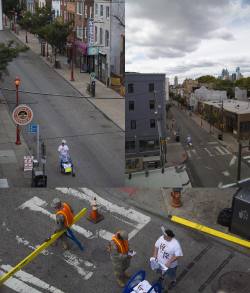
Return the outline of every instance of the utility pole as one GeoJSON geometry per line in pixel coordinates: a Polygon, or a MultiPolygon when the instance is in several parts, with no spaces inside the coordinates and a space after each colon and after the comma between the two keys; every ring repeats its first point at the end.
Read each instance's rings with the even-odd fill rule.
{"type": "Polygon", "coordinates": [[[2,18],[3,20],[2,6],[2,0],[0,0],[0,30],[3,30],[3,25],[2,18]]]}
{"type": "Polygon", "coordinates": [[[238,161],[237,176],[237,181],[240,181],[241,179],[241,161],[242,153],[242,149],[247,148],[249,148],[250,144],[249,142],[249,145],[246,145],[242,146],[242,144],[239,140],[238,151],[238,161]]]}

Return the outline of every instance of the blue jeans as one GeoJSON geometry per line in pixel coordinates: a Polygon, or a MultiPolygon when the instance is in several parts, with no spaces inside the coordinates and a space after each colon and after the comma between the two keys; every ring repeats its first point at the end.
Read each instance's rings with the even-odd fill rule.
{"type": "Polygon", "coordinates": [[[167,276],[172,280],[170,281],[176,281],[176,276],[177,266],[173,268],[170,268],[165,272],[164,277],[167,276]]]}

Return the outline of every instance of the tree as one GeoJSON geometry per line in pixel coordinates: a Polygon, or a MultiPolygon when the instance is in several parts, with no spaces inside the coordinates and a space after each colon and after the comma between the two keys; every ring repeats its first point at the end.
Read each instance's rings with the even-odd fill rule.
{"type": "Polygon", "coordinates": [[[18,22],[22,29],[24,29],[26,32],[26,43],[28,43],[28,40],[27,33],[29,30],[30,32],[33,24],[33,17],[31,13],[32,12],[26,11],[28,12],[25,12],[23,16],[20,20],[19,22],[18,22]]]}
{"type": "Polygon", "coordinates": [[[27,47],[21,47],[14,43],[14,41],[10,41],[6,44],[2,43],[0,43],[0,77],[1,77],[3,72],[6,72],[6,70],[8,63],[12,61],[13,59],[17,57],[19,53],[24,51],[28,49],[27,47]]]}
{"type": "Polygon", "coordinates": [[[213,76],[209,75],[204,75],[206,76],[202,76],[198,78],[197,79],[199,83],[215,83],[217,79],[213,76]]]}
{"type": "Polygon", "coordinates": [[[38,31],[38,35],[47,41],[52,47],[53,53],[54,51],[55,63],[55,67],[57,62],[56,61],[57,53],[63,49],[64,49],[66,44],[68,35],[69,35],[72,30],[71,25],[71,23],[61,23],[57,21],[55,22],[47,25],[43,27],[38,31]]]}
{"type": "Polygon", "coordinates": [[[5,0],[7,1],[3,1],[3,13],[9,17],[7,18],[12,18],[13,16],[14,10],[15,12],[18,6],[19,8],[19,1],[17,0],[5,0]]]}

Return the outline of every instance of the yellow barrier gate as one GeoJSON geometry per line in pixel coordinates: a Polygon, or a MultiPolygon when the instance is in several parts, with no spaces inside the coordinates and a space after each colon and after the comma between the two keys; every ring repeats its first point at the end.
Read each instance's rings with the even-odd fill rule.
{"type": "MultiPolygon", "coordinates": [[[[45,249],[48,247],[60,237],[66,230],[67,229],[60,231],[52,235],[47,241],[42,244],[35,250],[33,252],[20,262],[11,270],[5,274],[0,278],[0,285],[4,283],[4,282],[30,262],[45,249]]],[[[82,218],[87,211],[87,208],[83,208],[77,215],[75,215],[72,225],[76,223],[80,218],[82,218]]]]}

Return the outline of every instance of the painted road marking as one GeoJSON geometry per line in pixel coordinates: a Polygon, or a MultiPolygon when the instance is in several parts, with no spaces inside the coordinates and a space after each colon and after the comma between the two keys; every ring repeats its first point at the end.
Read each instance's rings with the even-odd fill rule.
{"type": "Polygon", "coordinates": [[[188,149],[187,151],[188,157],[191,158],[191,153],[188,149]]]}
{"type": "Polygon", "coordinates": [[[226,154],[230,154],[230,152],[226,147],[222,146],[221,145],[221,149],[225,151],[226,154]]]}
{"type": "MultiPolygon", "coordinates": [[[[44,289],[46,292],[57,293],[65,293],[55,287],[50,285],[36,277],[31,274],[27,273],[21,270],[15,274],[15,277],[12,277],[5,282],[4,285],[8,287],[17,292],[26,293],[39,293],[44,292],[44,289]],[[41,289],[41,292],[36,289],[30,286],[31,285],[35,285],[36,288],[41,289]]],[[[4,274],[12,269],[13,269],[13,267],[9,265],[1,265],[0,275],[4,274]]]]}
{"type": "Polygon", "coordinates": [[[222,155],[223,155],[227,154],[222,150],[221,149],[218,145],[217,147],[214,147],[217,151],[218,152],[222,155]]]}
{"type": "Polygon", "coordinates": [[[222,188],[223,186],[223,182],[219,182],[218,187],[218,188],[222,188]]]}
{"type": "Polygon", "coordinates": [[[224,176],[230,176],[230,173],[228,171],[224,171],[222,172],[224,176]]]}
{"type": "Polygon", "coordinates": [[[218,142],[209,142],[206,144],[212,144],[210,145],[218,144],[218,142]]]}
{"type": "MultiPolygon", "coordinates": [[[[151,218],[131,208],[127,209],[121,206],[119,206],[103,198],[91,190],[87,188],[81,188],[80,191],[75,189],[69,188],[56,188],[60,191],[65,194],[76,197],[80,199],[88,202],[91,204],[95,197],[99,206],[105,207],[107,211],[111,212],[111,215],[115,214],[119,216],[119,220],[131,225],[134,229],[129,233],[129,239],[133,238],[133,237],[151,221],[151,218]]],[[[111,240],[113,233],[103,230],[99,236],[107,240],[111,240]]]]}
{"type": "MultiPolygon", "coordinates": [[[[250,159],[250,155],[248,156],[243,156],[243,159],[247,160],[248,159],[250,159]]],[[[250,161],[248,161],[248,162],[249,162],[250,161]]]]}
{"type": "MultiPolygon", "coordinates": [[[[78,274],[82,276],[84,280],[87,280],[91,278],[93,274],[93,272],[88,270],[91,268],[91,269],[95,269],[96,268],[91,262],[83,260],[76,255],[72,253],[69,251],[65,251],[63,254],[63,260],[74,268],[78,273],[78,274]],[[86,271],[81,265],[82,263],[87,269],[86,271]]],[[[17,242],[22,244],[33,250],[34,250],[38,247],[30,245],[30,242],[22,238],[17,235],[16,238],[17,242]]],[[[42,254],[47,255],[53,255],[53,253],[45,249],[42,253],[42,254]]],[[[59,257],[58,255],[56,256],[61,258],[59,254],[59,257]]]]}
{"type": "MultiPolygon", "coordinates": [[[[52,235],[44,242],[40,245],[31,253],[25,258],[21,261],[12,269],[2,276],[1,275],[0,281],[0,285],[7,281],[9,278],[19,271],[26,265],[32,261],[35,258],[44,250],[52,244],[64,233],[65,233],[66,229],[57,232],[52,235]]],[[[88,209],[84,208],[78,212],[74,217],[72,223],[74,224],[82,218],[85,214],[87,210],[88,209]]]]}
{"type": "Polygon", "coordinates": [[[203,149],[209,154],[209,156],[213,157],[211,156],[215,156],[206,148],[203,149]]]}
{"type": "Polygon", "coordinates": [[[237,159],[237,156],[234,155],[231,160],[229,164],[229,166],[231,166],[235,164],[237,159]]]}
{"type": "MultiPolygon", "coordinates": [[[[53,214],[48,211],[43,207],[46,207],[48,205],[47,202],[35,196],[18,207],[21,209],[29,208],[27,209],[29,209],[36,212],[40,212],[45,215],[46,215],[55,221],[55,214],[53,214]]],[[[76,231],[82,235],[87,238],[89,238],[93,237],[93,233],[79,226],[74,224],[71,228],[76,231]]]]}

